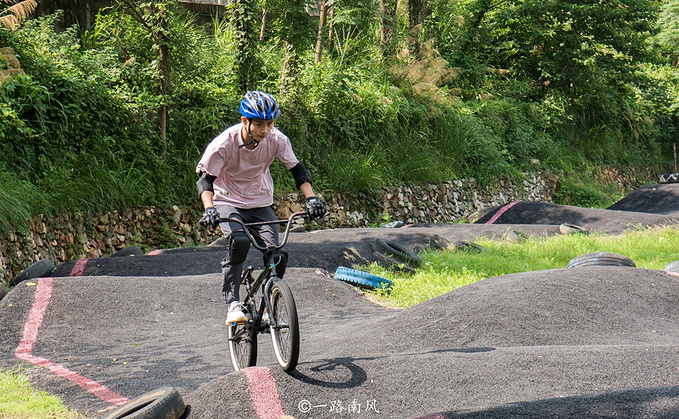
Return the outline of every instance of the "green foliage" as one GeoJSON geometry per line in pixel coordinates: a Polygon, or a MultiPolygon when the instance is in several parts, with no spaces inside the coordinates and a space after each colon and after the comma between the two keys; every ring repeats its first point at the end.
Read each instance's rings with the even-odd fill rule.
{"type": "Polygon", "coordinates": [[[574,174],[561,178],[557,189],[554,195],[554,202],[558,204],[577,206],[587,208],[605,208],[613,204],[613,200],[602,191],[600,187],[578,175],[574,174]]]}
{"type": "MultiPolygon", "coordinates": [[[[447,3],[435,3],[434,12],[428,23],[433,35],[452,42],[440,46],[441,51],[451,63],[463,67],[462,75],[453,82],[466,100],[491,95],[498,100],[497,107],[507,106],[512,99],[518,100],[518,107],[534,103],[531,110],[524,109],[526,116],[539,116],[525,126],[528,130],[516,133],[516,120],[504,120],[501,127],[507,135],[507,151],[513,155],[526,139],[515,142],[525,133],[534,139],[528,142],[528,150],[554,150],[553,145],[564,149],[573,148],[596,164],[639,165],[640,161],[661,160],[660,154],[668,131],[658,128],[655,112],[662,109],[649,104],[654,99],[643,90],[638,64],[652,60],[645,41],[655,32],[656,4],[649,1],[630,1],[624,0],[601,3],[582,1],[530,1],[518,3],[492,3],[485,0],[458,3],[453,10],[461,17],[443,22],[444,11],[451,10],[447,3]],[[542,134],[540,140],[534,134],[542,134]]],[[[657,98],[671,97],[671,92],[658,90],[657,98]]]]}
{"type": "Polygon", "coordinates": [[[28,182],[18,179],[15,174],[4,171],[0,171],[0,231],[10,231],[17,226],[23,226],[30,217],[32,210],[32,206],[41,194],[38,188],[28,182]],[[33,197],[33,201],[25,200],[28,196],[33,197]]]}
{"type": "Polygon", "coordinates": [[[517,169],[529,170],[529,159],[537,159],[541,161],[549,161],[558,148],[550,136],[539,128],[548,124],[543,108],[534,103],[520,101],[510,98],[501,98],[494,100],[483,100],[475,108],[476,112],[498,141],[502,141],[502,147],[506,150],[507,160],[517,169]]]}
{"type": "MultiPolygon", "coordinates": [[[[644,41],[654,32],[655,5],[649,1],[611,0],[605,3],[534,1],[515,3],[464,0],[460,2],[434,1],[420,38],[428,41],[418,56],[384,56],[379,44],[378,2],[334,2],[333,35],[319,64],[314,59],[317,23],[296,0],[233,3],[212,25],[199,26],[195,18],[172,2],[164,3],[168,31],[145,31],[137,19],[117,8],[102,9],[93,28],[83,31],[74,27],[58,33],[53,27],[58,14],[29,21],[17,31],[0,30],[0,44],[12,47],[27,75],[10,78],[0,85],[0,153],[3,162],[2,181],[9,204],[0,208],[3,229],[33,214],[195,201],[195,165],[209,141],[238,119],[238,104],[243,90],[243,65],[249,65],[247,86],[275,93],[283,109],[276,126],[291,138],[296,154],[312,170],[316,190],[372,194],[385,185],[434,183],[471,176],[486,185],[500,178],[520,178],[522,171],[533,169],[536,158],[540,169],[562,174],[559,202],[599,207],[607,202],[592,179],[598,168],[609,166],[649,168],[666,172],[677,132],[679,77],[667,58],[673,20],[663,17],[651,50],[644,41]],[[169,50],[172,90],[161,96],[157,44],[152,37],[163,35],[169,50]],[[168,104],[167,151],[160,144],[158,108],[168,104]],[[257,41],[263,10],[268,11],[263,40],[257,41]]],[[[390,48],[407,50],[409,32],[404,15],[398,14],[390,48]]],[[[280,193],[295,189],[287,169],[278,164],[271,169],[280,193]]],[[[666,5],[660,15],[672,16],[675,9],[666,5]]]]}
{"type": "Polygon", "coordinates": [[[652,42],[661,48],[662,52],[670,56],[676,66],[678,56],[679,46],[679,1],[675,0],[665,0],[662,5],[658,18],[659,32],[653,37],[652,42]]]}

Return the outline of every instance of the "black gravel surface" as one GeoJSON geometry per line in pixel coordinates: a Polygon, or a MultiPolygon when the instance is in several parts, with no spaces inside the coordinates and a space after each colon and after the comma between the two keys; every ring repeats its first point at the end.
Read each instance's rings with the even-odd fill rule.
{"type": "Polygon", "coordinates": [[[656,214],[670,214],[679,211],[679,184],[674,183],[672,184],[657,184],[644,186],[629,194],[608,208],[609,210],[632,211],[656,214]]]}
{"type": "Polygon", "coordinates": [[[551,204],[536,202],[521,201],[517,203],[510,203],[500,207],[478,219],[475,224],[482,224],[491,222],[496,225],[530,224],[539,225],[544,224],[548,225],[565,223],[577,225],[586,228],[591,231],[613,234],[619,233],[627,229],[635,227],[649,227],[676,224],[679,220],[679,214],[673,211],[666,214],[650,213],[635,211],[631,205],[624,210],[608,209],[594,209],[563,205],[551,204]]]}
{"type": "MultiPolygon", "coordinates": [[[[330,276],[335,268],[371,260],[374,239],[384,238],[414,249],[485,237],[501,239],[510,230],[537,236],[558,235],[558,225],[566,222],[613,234],[633,226],[674,224],[672,213],[648,208],[653,200],[640,199],[648,213],[620,200],[628,209],[595,210],[525,202],[517,203],[494,218],[494,210],[474,224],[429,224],[396,229],[343,229],[292,234],[288,248],[291,256],[286,279],[296,298],[303,342],[297,371],[287,375],[276,364],[268,335],[259,339],[259,367],[234,373],[227,360],[225,307],[221,301],[219,265],[224,248],[168,249],[152,255],[87,260],[82,276],[70,277],[76,261],[58,267],[51,280],[35,279],[21,283],[0,301],[0,354],[0,367],[12,368],[22,364],[15,351],[34,336],[31,355],[86,378],[130,399],[163,386],[177,387],[189,408],[186,418],[263,418],[283,414],[296,418],[623,418],[679,418],[679,277],[658,271],[627,267],[586,267],[521,273],[486,279],[407,309],[390,309],[371,302],[358,290],[330,276]],[[258,384],[273,383],[263,395],[251,378],[254,373],[269,377],[258,384]],[[40,324],[33,323],[37,300],[43,301],[44,316],[40,324]],[[48,283],[52,289],[47,302],[41,300],[48,283]]],[[[66,403],[90,418],[101,417],[115,406],[48,368],[31,368],[33,383],[63,397],[66,403]]],[[[259,255],[253,254],[250,263],[259,264],[259,255]]]]}
{"type": "MultiPolygon", "coordinates": [[[[395,229],[391,228],[374,228],[354,229],[348,228],[291,233],[286,249],[289,253],[288,267],[314,267],[333,272],[340,266],[352,266],[377,261],[373,249],[376,239],[383,239],[394,242],[414,250],[451,245],[456,241],[464,240],[473,241],[480,237],[500,239],[511,229],[520,231],[527,235],[540,236],[559,234],[558,225],[476,225],[458,224],[424,224],[395,229]]],[[[209,274],[221,272],[221,261],[225,255],[225,246],[206,246],[195,248],[162,249],[140,256],[94,258],[86,260],[81,274],[87,276],[176,276],[209,274]]],[[[51,276],[58,277],[71,276],[78,261],[70,261],[57,267],[51,276]]],[[[260,252],[251,249],[245,264],[262,267],[262,257],[260,252]]]]}

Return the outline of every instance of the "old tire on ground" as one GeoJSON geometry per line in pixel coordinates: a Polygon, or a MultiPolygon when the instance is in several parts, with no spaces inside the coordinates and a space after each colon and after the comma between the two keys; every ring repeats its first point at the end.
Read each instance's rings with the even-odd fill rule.
{"type": "Polygon", "coordinates": [[[573,234],[588,234],[589,232],[586,228],[572,224],[566,223],[562,223],[559,227],[559,232],[564,235],[573,234]]]}
{"type": "Polygon", "coordinates": [[[185,403],[176,388],[172,387],[163,387],[142,395],[121,406],[107,415],[104,419],[141,419],[180,418],[186,409],[185,403]]]}
{"type": "Polygon", "coordinates": [[[29,267],[18,275],[10,282],[9,286],[14,286],[23,281],[36,278],[45,277],[52,273],[56,268],[53,262],[46,258],[40,260],[29,267]]]}
{"type": "Polygon", "coordinates": [[[143,253],[141,249],[137,246],[132,245],[127,247],[126,247],[112,254],[110,257],[120,257],[135,256],[139,256],[143,255],[143,253]]]}
{"type": "Polygon", "coordinates": [[[416,271],[415,269],[394,258],[379,252],[375,251],[374,254],[384,267],[389,269],[389,268],[397,270],[403,272],[411,274],[415,273],[416,271]]]}
{"type": "Polygon", "coordinates": [[[667,264],[664,269],[664,272],[675,276],[679,276],[679,259],[678,261],[674,261],[667,264]]]}
{"type": "Polygon", "coordinates": [[[505,240],[516,244],[520,243],[526,240],[528,237],[527,235],[521,232],[513,230],[509,230],[504,236],[505,240]]]}
{"type": "Polygon", "coordinates": [[[364,288],[373,289],[388,289],[392,287],[392,282],[385,278],[358,270],[340,266],[337,269],[335,273],[335,278],[344,282],[364,288]]]}
{"type": "Polygon", "coordinates": [[[393,258],[407,265],[417,267],[421,263],[421,259],[417,254],[394,242],[382,239],[376,239],[375,241],[374,250],[385,255],[393,258]]]}
{"type": "Polygon", "coordinates": [[[668,173],[660,175],[659,179],[659,183],[663,184],[674,183],[679,183],[679,173],[668,173]]]}
{"type": "Polygon", "coordinates": [[[605,252],[597,252],[579,256],[573,259],[568,263],[567,268],[598,266],[613,266],[632,267],[636,267],[636,264],[629,258],[623,255],[605,252]]]}
{"type": "Polygon", "coordinates": [[[478,252],[482,251],[483,247],[480,245],[476,243],[467,241],[465,240],[461,240],[463,241],[457,241],[454,243],[455,249],[461,251],[478,253],[478,252]]]}

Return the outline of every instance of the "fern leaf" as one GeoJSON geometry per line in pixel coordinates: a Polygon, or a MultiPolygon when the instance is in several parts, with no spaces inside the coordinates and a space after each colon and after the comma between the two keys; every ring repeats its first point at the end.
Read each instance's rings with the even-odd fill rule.
{"type": "Polygon", "coordinates": [[[3,16],[0,16],[0,25],[8,29],[13,30],[17,27],[19,22],[15,16],[11,14],[3,16]]]}
{"type": "MultiPolygon", "coordinates": [[[[8,8],[0,13],[0,25],[11,30],[15,29],[21,21],[25,20],[37,7],[37,0],[24,0],[19,2],[8,8]]],[[[15,1],[13,0],[2,0],[7,3],[15,1]]]]}

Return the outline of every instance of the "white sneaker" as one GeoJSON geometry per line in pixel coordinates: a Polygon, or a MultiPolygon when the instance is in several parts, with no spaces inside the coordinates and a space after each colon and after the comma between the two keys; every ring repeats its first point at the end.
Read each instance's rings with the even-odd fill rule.
{"type": "Polygon", "coordinates": [[[244,322],[248,320],[243,312],[243,307],[241,302],[235,301],[230,304],[226,321],[225,324],[229,325],[233,323],[244,322]]]}

